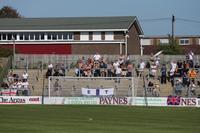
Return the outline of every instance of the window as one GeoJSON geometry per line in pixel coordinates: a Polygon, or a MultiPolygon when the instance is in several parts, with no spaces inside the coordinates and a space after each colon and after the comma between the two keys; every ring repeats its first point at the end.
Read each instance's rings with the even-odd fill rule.
{"type": "Polygon", "coordinates": [[[63,38],[63,34],[62,33],[58,33],[58,40],[62,40],[63,38]]]}
{"type": "Polygon", "coordinates": [[[41,38],[39,39],[44,40],[44,34],[41,34],[40,36],[41,38]]]}
{"type": "Polygon", "coordinates": [[[35,40],[40,40],[40,35],[41,34],[37,33],[35,35],[35,40]]]}
{"type": "Polygon", "coordinates": [[[141,39],[141,45],[152,45],[152,39],[141,39]]]}
{"type": "Polygon", "coordinates": [[[189,39],[180,39],[179,42],[180,45],[189,45],[189,39]]]}
{"type": "Polygon", "coordinates": [[[114,40],[114,33],[112,32],[105,32],[105,40],[114,40]]]}
{"type": "Polygon", "coordinates": [[[12,40],[12,34],[7,34],[7,40],[12,40]]]}
{"type": "Polygon", "coordinates": [[[52,33],[52,40],[57,40],[57,34],[56,33],[52,33]]]}
{"type": "Polygon", "coordinates": [[[23,34],[19,34],[20,38],[20,40],[24,40],[24,35],[23,34]]]}
{"type": "Polygon", "coordinates": [[[101,40],[101,32],[93,32],[93,40],[101,40]]]}
{"type": "Polygon", "coordinates": [[[69,40],[73,40],[73,33],[68,33],[69,38],[67,39],[69,40]]]}
{"type": "Polygon", "coordinates": [[[48,34],[47,37],[48,40],[51,40],[51,34],[48,34]]]}
{"type": "Polygon", "coordinates": [[[81,32],[80,36],[80,40],[89,40],[89,32],[81,32]]]}
{"type": "Polygon", "coordinates": [[[169,40],[167,39],[160,39],[160,44],[169,44],[169,40]]]}
{"type": "Polygon", "coordinates": [[[25,34],[24,37],[25,40],[29,40],[29,34],[25,34]]]}
{"type": "Polygon", "coordinates": [[[17,34],[12,34],[12,38],[15,40],[17,40],[17,34]]]}
{"type": "Polygon", "coordinates": [[[34,34],[32,33],[28,36],[30,36],[30,40],[34,40],[34,34]]]}
{"type": "Polygon", "coordinates": [[[2,40],[7,40],[7,35],[5,34],[2,35],[2,40]]]}

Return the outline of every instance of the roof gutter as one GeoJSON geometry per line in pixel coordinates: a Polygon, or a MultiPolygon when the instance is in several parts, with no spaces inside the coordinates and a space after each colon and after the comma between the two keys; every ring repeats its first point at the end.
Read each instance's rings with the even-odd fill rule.
{"type": "Polygon", "coordinates": [[[68,29],[64,30],[58,30],[54,29],[56,30],[0,30],[0,32],[85,32],[100,31],[98,32],[105,31],[105,32],[108,31],[126,31],[129,29],[74,29],[66,30],[68,29]]]}

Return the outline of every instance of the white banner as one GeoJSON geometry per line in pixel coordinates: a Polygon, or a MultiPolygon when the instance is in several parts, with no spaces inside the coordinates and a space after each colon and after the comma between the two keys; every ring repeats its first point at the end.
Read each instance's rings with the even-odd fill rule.
{"type": "Polygon", "coordinates": [[[42,97],[40,96],[26,96],[28,97],[24,96],[0,96],[0,104],[42,104],[42,97]]]}
{"type": "Polygon", "coordinates": [[[167,106],[167,98],[165,97],[146,97],[148,98],[142,97],[135,97],[134,99],[133,97],[132,104],[132,105],[147,106],[167,106]]]}
{"type": "Polygon", "coordinates": [[[107,89],[99,89],[99,95],[102,96],[110,96],[114,95],[114,88],[109,88],[107,89]]]}
{"type": "Polygon", "coordinates": [[[114,95],[114,88],[100,89],[96,89],[82,88],[82,95],[89,96],[110,96],[114,95]]]}
{"type": "Polygon", "coordinates": [[[99,98],[97,97],[52,97],[48,98],[50,97],[45,97],[44,100],[44,104],[68,104],[66,105],[70,104],[79,105],[85,104],[83,105],[98,105],[99,103],[99,98]]]}
{"type": "Polygon", "coordinates": [[[89,96],[96,96],[97,94],[97,93],[96,89],[82,88],[82,95],[89,96]]]}

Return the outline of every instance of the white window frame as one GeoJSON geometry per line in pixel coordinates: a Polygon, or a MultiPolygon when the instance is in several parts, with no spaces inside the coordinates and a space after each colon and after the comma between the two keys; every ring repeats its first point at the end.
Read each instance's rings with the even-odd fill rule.
{"type": "Polygon", "coordinates": [[[114,32],[105,32],[105,40],[114,40],[114,32]]]}
{"type": "Polygon", "coordinates": [[[179,40],[179,45],[189,45],[190,43],[190,39],[186,38],[182,38],[180,39],[179,40]],[[181,43],[181,41],[184,41],[184,43],[181,43]],[[188,43],[185,42],[188,41],[188,43]]]}
{"type": "Polygon", "coordinates": [[[81,32],[80,35],[80,40],[83,41],[88,41],[89,39],[89,32],[81,32]]]}
{"type": "Polygon", "coordinates": [[[160,39],[160,44],[169,44],[169,39],[160,39]]]}
{"type": "Polygon", "coordinates": [[[152,45],[152,39],[141,39],[140,41],[142,46],[152,45]]]}
{"type": "Polygon", "coordinates": [[[93,40],[102,40],[101,36],[101,32],[93,32],[93,40]]]}

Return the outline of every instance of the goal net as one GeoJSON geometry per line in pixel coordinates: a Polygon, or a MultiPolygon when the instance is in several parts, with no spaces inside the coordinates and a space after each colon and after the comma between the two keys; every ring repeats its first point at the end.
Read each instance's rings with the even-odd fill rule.
{"type": "Polygon", "coordinates": [[[118,97],[124,96],[133,97],[135,96],[134,87],[134,78],[132,77],[57,77],[53,76],[48,78],[48,89],[43,93],[47,96],[50,97],[72,97],[91,96],[120,96],[118,97]]]}

